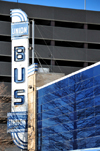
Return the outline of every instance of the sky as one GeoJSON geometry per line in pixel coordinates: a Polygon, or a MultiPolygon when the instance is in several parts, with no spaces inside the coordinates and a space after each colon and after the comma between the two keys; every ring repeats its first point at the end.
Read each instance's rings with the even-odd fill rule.
{"type": "Polygon", "coordinates": [[[65,8],[80,9],[85,9],[85,1],[86,1],[86,10],[89,10],[100,11],[100,0],[5,0],[4,1],[18,2],[17,1],[20,3],[25,3],[39,5],[49,6],[60,7],[65,8]]]}

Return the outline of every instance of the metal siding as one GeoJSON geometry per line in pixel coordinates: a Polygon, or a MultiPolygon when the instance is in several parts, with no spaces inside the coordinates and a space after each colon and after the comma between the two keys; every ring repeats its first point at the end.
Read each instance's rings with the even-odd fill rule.
{"type": "Polygon", "coordinates": [[[47,18],[53,19],[54,17],[54,13],[53,12],[54,8],[52,7],[48,7],[36,5],[25,4],[17,3],[19,4],[12,2],[13,3],[8,2],[4,2],[0,1],[0,13],[3,14],[10,15],[10,9],[16,9],[14,8],[18,7],[24,11],[25,11],[27,15],[31,18],[42,18],[42,19],[44,18],[49,19],[47,18]]]}
{"type": "MultiPolygon", "coordinates": [[[[54,46],[49,46],[39,45],[35,45],[35,51],[37,55],[34,56],[37,57],[38,55],[38,58],[43,59],[51,59],[51,55],[50,55],[52,52],[53,56],[52,58],[55,60],[62,60],[77,61],[86,62],[84,61],[91,62],[95,62],[100,61],[100,50],[93,49],[79,48],[64,47],[54,46]]],[[[31,50],[30,52],[30,59],[31,57],[31,50]]]]}
{"type": "Polygon", "coordinates": [[[99,30],[95,31],[97,30],[88,30],[87,33],[87,42],[94,43],[99,43],[100,45],[100,31],[99,30]]]}
{"type": "Polygon", "coordinates": [[[100,61],[100,50],[92,49],[88,49],[90,50],[87,50],[86,54],[87,52],[87,61],[96,62],[100,61]]]}
{"type": "MultiPolygon", "coordinates": [[[[92,49],[78,48],[64,47],[54,46],[50,46],[40,45],[36,44],[35,47],[35,54],[36,52],[35,57],[39,56],[38,57],[38,58],[43,59],[51,59],[51,54],[53,54],[54,58],[58,60],[69,60],[74,61],[72,60],[81,61],[87,61],[91,62],[91,61],[93,62],[100,61],[100,50],[92,49]]],[[[0,55],[3,56],[11,56],[11,43],[9,42],[0,42],[0,55]]],[[[32,58],[32,52],[30,49],[29,54],[30,52],[30,58],[32,58]]]]}
{"type": "Polygon", "coordinates": [[[100,12],[98,11],[85,11],[87,12],[86,15],[86,22],[88,23],[95,24],[93,23],[97,24],[100,24],[100,12]]]}
{"type": "MultiPolygon", "coordinates": [[[[58,40],[59,42],[59,40],[64,41],[74,41],[81,42],[85,42],[89,41],[87,42],[99,43],[100,41],[100,31],[93,30],[77,29],[70,28],[56,27],[47,26],[39,25],[35,25],[35,38],[42,39],[58,40]]],[[[7,22],[4,22],[0,21],[0,35],[9,35],[10,37],[11,33],[11,27],[10,29],[11,24],[7,22]]]]}
{"type": "Polygon", "coordinates": [[[11,23],[7,22],[0,21],[0,35],[11,35],[11,23]]]}
{"type": "Polygon", "coordinates": [[[35,38],[46,39],[53,39],[53,27],[40,25],[36,25],[35,28],[35,38]]]}
{"type": "Polygon", "coordinates": [[[76,67],[72,67],[68,66],[70,67],[66,66],[65,67],[63,66],[58,67],[54,66],[53,68],[53,72],[59,73],[60,72],[61,74],[60,70],[61,68],[62,73],[65,73],[65,75],[69,74],[81,69],[82,68],[76,67]],[[60,69],[59,70],[59,68],[60,68],[60,69]]]}
{"type": "Polygon", "coordinates": [[[1,42],[0,40],[0,55],[9,56],[11,56],[11,43],[9,42],[1,42]]]}
{"type": "MultiPolygon", "coordinates": [[[[66,66],[52,66],[52,70],[54,70],[51,72],[60,73],[64,73],[66,75],[74,72],[81,69],[80,67],[76,67],[66,66]]],[[[42,67],[47,68],[49,67],[49,70],[51,68],[50,64],[49,66],[45,65],[42,65],[42,67]]]]}
{"type": "Polygon", "coordinates": [[[56,27],[44,26],[40,25],[36,25],[35,28],[35,38],[55,40],[68,41],[76,42],[80,42],[99,43],[100,41],[100,31],[93,30],[77,29],[70,28],[56,27]]]}
{"type": "MultiPolygon", "coordinates": [[[[41,59],[46,58],[50,59],[51,58],[51,54],[53,54],[53,46],[37,45],[35,45],[35,54],[36,52],[35,57],[39,56],[38,57],[41,59]]],[[[30,55],[30,57],[31,57],[31,56],[30,55]]]]}
{"type": "Polygon", "coordinates": [[[82,10],[69,9],[63,8],[56,8],[58,9],[54,9],[54,17],[57,21],[58,20],[62,21],[60,20],[64,21],[68,21],[69,23],[69,21],[74,22],[85,22],[86,20],[86,11],[82,10]]]}
{"type": "Polygon", "coordinates": [[[82,48],[77,48],[63,47],[54,47],[54,52],[53,50],[54,57],[58,59],[58,60],[62,59],[61,60],[65,59],[63,60],[67,60],[74,61],[72,60],[77,61],[86,61],[86,49],[82,48]]]}
{"type": "Polygon", "coordinates": [[[17,3],[19,4],[12,2],[6,2],[0,1],[0,13],[3,14],[10,16],[10,10],[11,8],[14,9],[17,7],[18,7],[27,13],[29,17],[35,19],[33,18],[38,18],[52,20],[67,21],[76,22],[91,23],[95,23],[100,24],[99,15],[100,17],[100,12],[98,11],[99,12],[92,11],[88,11],[72,9],[63,8],[51,7],[35,5],[25,4],[17,3]]]}
{"type": "Polygon", "coordinates": [[[44,26],[40,25],[36,25],[35,28],[35,38],[47,39],[54,40],[59,40],[64,41],[62,40],[67,41],[86,41],[86,31],[83,29],[76,29],[70,28],[56,27],[44,26]]]}
{"type": "Polygon", "coordinates": [[[0,62],[0,75],[2,75],[5,76],[3,75],[7,76],[11,76],[11,63],[7,62],[0,62]]]}
{"type": "Polygon", "coordinates": [[[35,45],[35,50],[37,54],[38,57],[41,58],[46,58],[50,59],[51,58],[51,54],[53,54],[54,57],[53,58],[54,60],[58,59],[56,60],[75,60],[82,61],[86,61],[86,49],[84,48],[75,48],[67,47],[51,46],[35,45]]]}
{"type": "Polygon", "coordinates": [[[22,4],[20,4],[20,8],[24,11],[26,12],[29,17],[29,18],[33,18],[34,20],[34,18],[49,19],[53,19],[54,17],[54,8],[52,7],[48,7],[36,5],[22,4]]]}
{"type": "Polygon", "coordinates": [[[54,27],[53,38],[54,39],[58,40],[71,41],[81,41],[79,42],[83,41],[81,42],[86,41],[86,33],[84,29],[80,29],[66,28],[58,27],[54,27]]]}
{"type": "Polygon", "coordinates": [[[0,14],[6,15],[10,16],[10,9],[14,9],[19,6],[17,5],[19,4],[12,2],[13,3],[9,2],[6,2],[0,1],[0,14]]]}

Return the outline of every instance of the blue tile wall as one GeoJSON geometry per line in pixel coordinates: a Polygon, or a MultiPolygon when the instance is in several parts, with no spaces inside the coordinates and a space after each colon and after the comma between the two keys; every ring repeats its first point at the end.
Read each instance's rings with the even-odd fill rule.
{"type": "Polygon", "coordinates": [[[38,112],[37,114],[38,120],[38,151],[63,151],[72,150],[83,149],[96,148],[100,147],[100,65],[91,68],[64,79],[53,84],[45,87],[37,91],[38,112]]]}

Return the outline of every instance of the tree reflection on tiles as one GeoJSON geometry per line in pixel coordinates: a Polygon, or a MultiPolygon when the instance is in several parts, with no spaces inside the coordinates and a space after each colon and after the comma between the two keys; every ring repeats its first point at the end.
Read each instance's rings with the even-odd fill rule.
{"type": "MultiPolygon", "coordinates": [[[[40,142],[41,150],[45,151],[48,150],[62,151],[74,149],[83,149],[93,147],[99,147],[100,138],[99,138],[97,130],[97,127],[100,125],[99,114],[97,119],[96,115],[96,110],[97,106],[95,106],[95,102],[97,101],[97,95],[99,98],[100,92],[100,90],[99,81],[96,80],[97,76],[95,77],[91,74],[88,75],[84,73],[80,74],[79,74],[72,76],[68,79],[67,78],[68,83],[64,80],[56,83],[51,87],[45,88],[44,94],[46,94],[45,96],[41,97],[41,110],[39,114],[37,115],[41,117],[38,123],[40,126],[38,130],[40,134],[40,142]],[[95,136],[98,136],[96,138],[95,140],[95,136]]],[[[98,108],[99,106],[100,104],[98,104],[98,108]]]]}

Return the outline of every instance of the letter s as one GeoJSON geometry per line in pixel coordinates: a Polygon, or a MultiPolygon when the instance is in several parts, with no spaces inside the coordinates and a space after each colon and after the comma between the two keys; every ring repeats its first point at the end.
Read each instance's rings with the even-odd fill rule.
{"type": "Polygon", "coordinates": [[[21,102],[14,102],[14,105],[20,105],[24,104],[25,98],[25,96],[23,95],[18,95],[18,93],[24,93],[26,91],[21,89],[19,90],[15,90],[14,93],[14,98],[17,99],[21,99],[21,102]]]}

